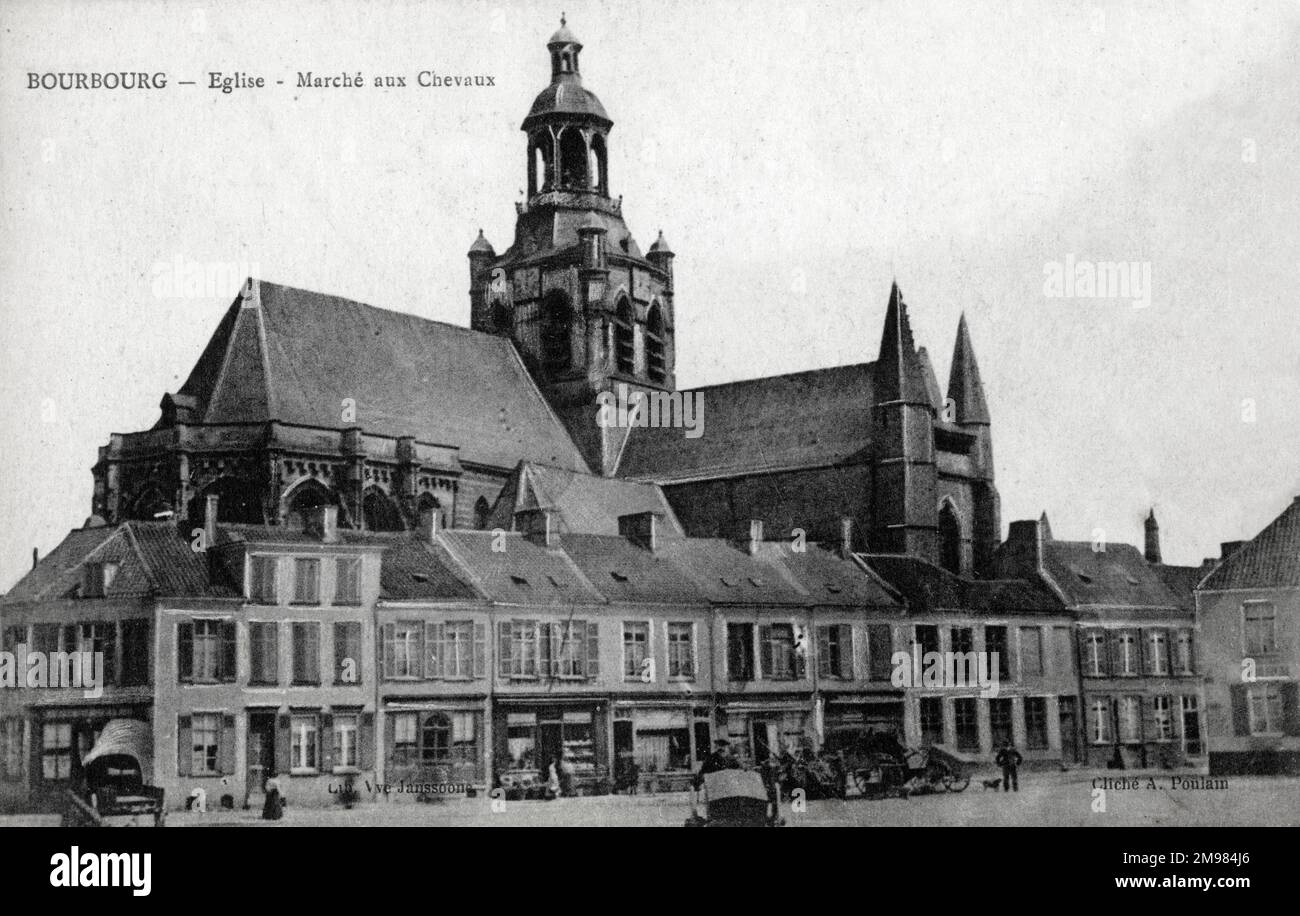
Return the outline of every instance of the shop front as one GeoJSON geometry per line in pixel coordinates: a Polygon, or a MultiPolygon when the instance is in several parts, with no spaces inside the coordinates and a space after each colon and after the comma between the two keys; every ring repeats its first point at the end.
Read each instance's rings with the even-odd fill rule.
{"type": "MultiPolygon", "coordinates": [[[[128,719],[151,723],[151,706],[147,703],[103,705],[32,707],[30,753],[28,769],[31,801],[41,808],[64,805],[64,790],[79,787],[84,778],[83,760],[96,743],[105,725],[113,719],[128,719]]],[[[154,778],[153,772],[144,775],[146,782],[154,778]]]]}
{"type": "Polygon", "coordinates": [[[843,751],[847,753],[870,733],[881,735],[894,734],[901,743],[904,739],[904,699],[900,694],[896,696],[862,695],[827,696],[823,700],[823,748],[829,752],[843,751]]]}
{"type": "Polygon", "coordinates": [[[744,765],[760,765],[774,754],[788,753],[794,755],[815,744],[813,706],[811,699],[805,700],[741,702],[724,703],[719,707],[722,735],[727,738],[744,765]]]}
{"type": "Polygon", "coordinates": [[[485,723],[481,704],[411,702],[388,704],[385,709],[385,781],[393,788],[389,794],[424,799],[473,793],[486,786],[485,723]]]}
{"type": "Polygon", "coordinates": [[[621,791],[679,791],[688,787],[692,776],[709,751],[711,743],[711,715],[708,707],[697,707],[690,704],[656,704],[644,702],[615,703],[613,728],[615,787],[621,791]]]}
{"type": "Polygon", "coordinates": [[[578,794],[606,794],[610,788],[610,771],[608,759],[608,704],[604,702],[580,701],[559,702],[550,699],[537,702],[519,701],[499,702],[494,713],[495,752],[494,759],[497,782],[510,793],[516,790],[526,798],[547,782],[550,764],[556,763],[558,772],[563,772],[561,760],[568,760],[573,774],[572,791],[578,794]]]}

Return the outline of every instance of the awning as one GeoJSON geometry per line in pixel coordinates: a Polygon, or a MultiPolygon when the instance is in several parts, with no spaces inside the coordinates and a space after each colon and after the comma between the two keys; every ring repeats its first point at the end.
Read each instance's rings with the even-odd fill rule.
{"type": "Polygon", "coordinates": [[[144,782],[149,783],[153,777],[152,757],[153,749],[152,728],[148,723],[125,719],[115,719],[106,723],[97,742],[82,760],[83,766],[88,764],[101,757],[116,755],[124,755],[132,757],[138,763],[144,782]]]}

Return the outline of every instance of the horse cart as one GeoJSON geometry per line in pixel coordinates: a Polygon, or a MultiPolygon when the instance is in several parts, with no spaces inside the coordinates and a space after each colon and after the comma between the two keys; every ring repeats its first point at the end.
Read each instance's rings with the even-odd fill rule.
{"type": "Polygon", "coordinates": [[[769,786],[757,771],[742,769],[725,769],[704,774],[700,779],[700,785],[692,794],[691,803],[692,813],[685,823],[686,827],[755,827],[783,825],[775,790],[769,791],[769,786]]]}
{"type": "Polygon", "coordinates": [[[105,725],[97,742],[82,760],[84,784],[80,791],[69,790],[64,825],[89,826],[114,826],[150,823],[154,826],[163,826],[165,821],[164,790],[145,783],[152,773],[152,731],[148,723],[116,718],[105,725]]]}
{"type": "Polygon", "coordinates": [[[940,744],[919,748],[907,747],[894,743],[881,742],[857,747],[847,763],[847,768],[859,793],[866,798],[900,797],[906,798],[912,795],[942,792],[961,792],[970,784],[969,763],[940,744]]]}

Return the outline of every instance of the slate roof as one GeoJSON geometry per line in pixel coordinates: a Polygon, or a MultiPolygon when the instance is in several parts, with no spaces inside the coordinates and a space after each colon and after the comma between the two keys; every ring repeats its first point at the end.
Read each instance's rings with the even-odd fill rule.
{"type": "Polygon", "coordinates": [[[1029,613],[1064,614],[1064,609],[1059,599],[1043,585],[1033,580],[1018,579],[972,580],[957,576],[938,566],[920,558],[900,555],[862,554],[861,559],[904,597],[910,609],[917,611],[965,610],[980,613],[1029,613]]]}
{"type": "Polygon", "coordinates": [[[444,599],[473,599],[478,597],[477,591],[463,579],[452,558],[443,547],[407,535],[398,540],[384,553],[381,568],[381,598],[395,600],[444,599]]]}
{"type": "Polygon", "coordinates": [[[195,397],[203,423],[280,422],[333,429],[342,429],[341,406],[345,398],[355,401],[356,424],[368,432],[390,436],[412,436],[427,443],[459,446],[460,459],[497,467],[513,467],[522,459],[586,470],[580,452],[531,379],[512,344],[504,338],[327,295],[255,280],[247,308],[239,298],[229,309],[179,394],[195,397]]]}
{"type": "Polygon", "coordinates": [[[489,531],[474,531],[462,529],[448,529],[440,533],[440,538],[453,558],[470,576],[473,585],[491,600],[509,604],[562,606],[603,603],[604,599],[581,574],[575,564],[559,549],[548,549],[517,533],[504,533],[499,536],[489,531]],[[504,538],[504,551],[493,550],[493,544],[497,537],[504,538]]]}
{"type": "Polygon", "coordinates": [[[683,530],[662,490],[656,485],[575,472],[561,468],[525,463],[518,468],[504,487],[486,527],[512,530],[515,510],[542,507],[555,509],[560,515],[562,532],[619,536],[618,516],[651,511],[662,515],[659,531],[661,536],[683,536],[683,530]]]}
{"type": "Polygon", "coordinates": [[[788,542],[765,542],[761,556],[785,569],[789,577],[806,596],[810,603],[822,605],[903,609],[899,597],[872,571],[860,564],[853,558],[841,557],[835,548],[810,542],[802,552],[793,551],[788,542]]]}
{"type": "Polygon", "coordinates": [[[610,601],[704,604],[706,598],[679,566],[659,552],[652,552],[621,537],[576,534],[562,536],[562,549],[599,592],[610,601]]]}
{"type": "Polygon", "coordinates": [[[757,556],[750,555],[747,550],[722,539],[665,539],[658,551],[687,576],[701,593],[711,601],[720,604],[741,603],[765,605],[806,605],[810,603],[807,597],[787,579],[783,570],[763,558],[762,552],[757,556]]]}
{"type": "Polygon", "coordinates": [[[1121,543],[1107,543],[1105,551],[1094,551],[1092,543],[1043,539],[1043,567],[1052,580],[1064,593],[1070,606],[1183,608],[1186,603],[1173,593],[1135,546],[1121,543]]]}
{"type": "Polygon", "coordinates": [[[606,124],[613,124],[602,104],[594,93],[584,87],[574,74],[569,74],[565,77],[550,84],[537,95],[523,124],[525,131],[535,119],[549,115],[558,114],[595,119],[606,124]]]}
{"type": "Polygon", "coordinates": [[[1283,512],[1250,541],[1235,551],[1200,583],[1199,590],[1300,587],[1300,497],[1297,497],[1283,512]]]}
{"type": "Polygon", "coordinates": [[[680,428],[632,427],[616,472],[622,477],[669,482],[789,468],[826,466],[864,459],[870,447],[874,363],[864,363],[748,380],[695,389],[684,395],[703,394],[704,435],[690,440],[680,428]]]}

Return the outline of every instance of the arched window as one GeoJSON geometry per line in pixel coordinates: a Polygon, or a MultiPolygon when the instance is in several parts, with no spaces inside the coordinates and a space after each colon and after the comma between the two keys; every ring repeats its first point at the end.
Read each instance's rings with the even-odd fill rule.
{"type": "Polygon", "coordinates": [[[486,529],[491,517],[491,508],[485,497],[480,496],[476,502],[474,508],[476,528],[482,530],[486,529]]]}
{"type": "Polygon", "coordinates": [[[530,170],[529,175],[530,193],[550,191],[554,180],[551,166],[552,160],[551,152],[553,141],[549,132],[544,132],[535,136],[530,151],[530,170]]]}
{"type": "Polygon", "coordinates": [[[288,524],[305,529],[322,505],[337,505],[337,499],[326,486],[315,480],[307,480],[294,488],[289,497],[286,514],[288,524]]]}
{"type": "Polygon", "coordinates": [[[560,139],[560,184],[562,188],[583,189],[589,188],[587,160],[588,153],[586,141],[581,131],[575,128],[567,128],[562,133],[560,139]]]}
{"type": "Polygon", "coordinates": [[[945,502],[939,514],[940,565],[951,572],[960,575],[962,571],[962,539],[960,521],[952,503],[945,502]]]}
{"type": "Polygon", "coordinates": [[[364,522],[367,530],[376,531],[403,531],[405,527],[400,511],[390,498],[379,489],[371,488],[364,494],[362,503],[364,522]]]}
{"type": "Polygon", "coordinates": [[[616,311],[614,329],[614,344],[616,368],[617,372],[630,375],[635,372],[634,317],[628,300],[624,298],[619,301],[616,311]]]}
{"type": "Polygon", "coordinates": [[[662,384],[666,378],[666,369],[664,336],[665,330],[660,306],[656,303],[652,305],[647,316],[645,335],[645,343],[648,379],[652,382],[662,384]]]}
{"type": "Polygon", "coordinates": [[[451,755],[451,722],[444,713],[433,713],[428,715],[424,722],[421,746],[422,760],[430,763],[448,760],[451,755]]]}
{"type": "Polygon", "coordinates": [[[562,291],[554,290],[544,298],[541,307],[541,340],[542,360],[547,373],[553,375],[567,371],[572,365],[571,345],[572,316],[567,296],[562,291]]]}
{"type": "Polygon", "coordinates": [[[606,148],[604,139],[602,135],[596,134],[592,139],[590,146],[589,168],[590,178],[590,187],[602,194],[608,194],[606,148]]]}
{"type": "Polygon", "coordinates": [[[128,516],[133,519],[150,520],[160,517],[171,511],[172,507],[158,487],[151,485],[140,493],[133,502],[128,516]]]}
{"type": "Polygon", "coordinates": [[[255,485],[236,478],[222,477],[207,487],[197,496],[192,499],[188,507],[189,519],[201,523],[206,520],[206,495],[215,494],[219,497],[218,510],[218,520],[222,522],[252,524],[265,524],[260,492],[255,485]]]}

